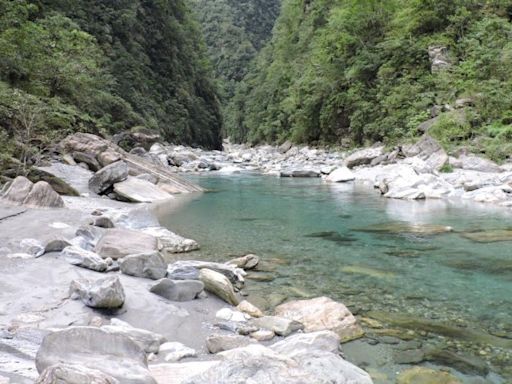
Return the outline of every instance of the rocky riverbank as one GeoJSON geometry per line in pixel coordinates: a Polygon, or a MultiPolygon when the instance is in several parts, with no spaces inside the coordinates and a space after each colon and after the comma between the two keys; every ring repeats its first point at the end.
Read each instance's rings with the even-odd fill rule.
{"type": "MultiPolygon", "coordinates": [[[[328,182],[363,182],[379,189],[385,197],[408,199],[441,198],[464,198],[507,205],[509,171],[485,160],[471,156],[449,157],[431,138],[426,137],[416,145],[387,152],[383,147],[368,148],[351,154],[291,146],[250,148],[227,144],[224,152],[212,152],[154,143],[150,146],[137,146],[129,152],[95,136],[78,134],[66,139],[49,161],[37,169],[42,180],[35,183],[21,177],[3,186],[0,207],[0,262],[4,271],[0,301],[0,376],[12,383],[184,383],[288,382],[293,383],[384,383],[377,372],[368,373],[345,360],[339,345],[362,337],[365,333],[360,323],[345,306],[326,297],[289,301],[263,312],[246,298],[246,271],[258,270],[260,259],[257,255],[245,255],[223,263],[189,260],[186,253],[200,247],[197,243],[161,227],[155,217],[155,211],[171,209],[202,189],[175,175],[179,173],[216,171],[223,174],[257,172],[287,177],[322,177],[328,182]]],[[[447,372],[421,367],[405,369],[397,377],[398,383],[459,383],[459,379],[447,372]]],[[[412,341],[409,349],[404,349],[402,360],[408,364],[425,360],[411,358],[417,348],[412,341]]],[[[373,334],[383,327],[375,318],[364,318],[362,324],[373,334]]]]}

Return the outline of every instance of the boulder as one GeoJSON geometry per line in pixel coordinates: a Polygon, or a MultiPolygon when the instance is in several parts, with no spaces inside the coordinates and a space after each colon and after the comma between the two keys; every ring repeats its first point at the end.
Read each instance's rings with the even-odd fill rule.
{"type": "Polygon", "coordinates": [[[232,284],[239,286],[243,286],[244,280],[245,272],[241,269],[229,264],[227,264],[212,262],[196,260],[181,260],[175,262],[169,266],[168,271],[170,276],[174,275],[176,271],[186,271],[190,270],[190,267],[194,268],[198,270],[206,268],[222,274],[228,278],[232,284]]]}
{"type": "Polygon", "coordinates": [[[102,167],[106,167],[106,166],[121,160],[121,156],[116,152],[112,150],[107,150],[97,155],[97,158],[99,162],[102,167]]]}
{"type": "Polygon", "coordinates": [[[121,272],[128,275],[156,280],[161,279],[167,275],[167,264],[161,255],[157,250],[152,252],[129,255],[121,259],[120,264],[121,272]]]}
{"type": "Polygon", "coordinates": [[[114,192],[118,195],[132,202],[141,203],[147,202],[147,203],[174,198],[172,196],[155,185],[148,181],[139,179],[134,177],[129,177],[124,181],[114,184],[114,192]]]}
{"type": "Polygon", "coordinates": [[[236,348],[244,347],[250,344],[255,343],[255,340],[245,336],[237,335],[212,335],[206,338],[206,344],[207,348],[210,353],[217,353],[236,348]]]}
{"type": "Polygon", "coordinates": [[[8,187],[3,194],[2,198],[11,202],[19,204],[23,203],[29,194],[34,184],[28,179],[22,176],[17,176],[11,183],[8,187]]]}
{"type": "Polygon", "coordinates": [[[278,149],[279,153],[284,154],[290,150],[292,148],[293,144],[292,142],[287,140],[288,141],[286,141],[278,147],[278,149]]]}
{"type": "Polygon", "coordinates": [[[72,152],[76,151],[90,154],[90,155],[95,157],[108,149],[108,142],[105,140],[95,135],[87,133],[83,133],[79,132],[68,136],[63,140],[61,141],[59,145],[64,152],[72,152]]]}
{"type": "Polygon", "coordinates": [[[32,167],[29,171],[27,176],[34,184],[40,181],[44,181],[48,183],[54,191],[60,195],[76,196],[80,195],[77,189],[76,189],[65,180],[57,175],[48,170],[32,167]]]}
{"type": "Polygon", "coordinates": [[[147,353],[158,353],[161,344],[166,341],[165,337],[159,334],[143,329],[133,327],[129,323],[113,318],[110,324],[101,326],[101,329],[111,333],[124,335],[133,341],[143,350],[147,353]]]}
{"type": "Polygon", "coordinates": [[[124,290],[118,276],[111,276],[92,281],[85,279],[73,280],[70,287],[70,294],[73,299],[79,299],[86,305],[93,308],[119,308],[124,304],[125,298],[124,290]]]}
{"type": "Polygon", "coordinates": [[[347,167],[340,167],[335,170],[328,175],[325,180],[331,182],[344,182],[351,181],[355,179],[355,176],[351,170],[347,167]]]}
{"type": "Polygon", "coordinates": [[[193,251],[199,249],[199,244],[194,240],[185,238],[174,233],[167,229],[163,227],[148,227],[140,230],[145,233],[153,236],[157,238],[159,243],[159,248],[165,253],[177,253],[188,252],[193,251]]]}
{"type": "Polygon", "coordinates": [[[71,245],[72,244],[65,239],[52,239],[48,241],[47,241],[45,245],[44,253],[56,252],[60,252],[66,248],[67,247],[71,245]]]}
{"type": "Polygon", "coordinates": [[[286,338],[270,346],[272,350],[280,354],[291,356],[297,351],[304,350],[317,350],[330,352],[335,354],[339,354],[340,339],[338,335],[331,331],[316,331],[318,332],[306,333],[297,333],[286,338]]]}
{"type": "Polygon", "coordinates": [[[110,333],[97,327],[71,327],[51,333],[44,338],[36,356],[36,365],[38,372],[42,373],[48,368],[57,364],[64,364],[77,365],[102,372],[113,377],[121,383],[126,384],[157,384],[151,376],[147,364],[146,354],[140,347],[126,336],[116,333],[110,333]]]}
{"type": "Polygon", "coordinates": [[[176,362],[184,358],[189,357],[193,357],[197,356],[197,352],[193,349],[188,347],[181,343],[177,342],[166,342],[161,345],[159,351],[159,355],[164,355],[165,361],[172,362],[176,362]]]}
{"type": "Polygon", "coordinates": [[[48,183],[44,181],[40,181],[35,183],[28,194],[23,203],[28,206],[35,207],[56,208],[60,208],[64,207],[64,202],[60,195],[56,193],[48,183]]]}
{"type": "Polygon", "coordinates": [[[405,154],[410,157],[416,156],[425,162],[427,167],[432,170],[440,170],[444,165],[448,163],[449,158],[447,153],[435,139],[428,135],[424,135],[419,141],[410,147],[405,150],[405,154]]]}
{"type": "Polygon", "coordinates": [[[335,332],[339,336],[341,341],[345,342],[359,338],[363,336],[364,332],[354,316],[343,304],[326,297],[313,298],[315,299],[291,301],[280,305],[275,308],[276,315],[299,322],[304,325],[305,332],[312,332],[324,330],[329,330],[335,332]]]}
{"type": "Polygon", "coordinates": [[[128,168],[127,164],[123,161],[117,161],[104,167],[97,171],[89,181],[89,188],[94,192],[98,194],[102,193],[116,183],[126,180],[128,176],[128,168]]]}
{"type": "Polygon", "coordinates": [[[181,301],[179,302],[194,300],[203,291],[204,285],[201,281],[195,280],[172,280],[167,278],[163,278],[154,283],[151,287],[149,291],[172,301],[181,301]]]}
{"type": "Polygon", "coordinates": [[[97,243],[95,247],[95,251],[104,258],[110,257],[115,260],[133,254],[147,253],[158,250],[158,242],[155,237],[142,232],[128,229],[112,228],[105,231],[103,235],[97,243]]]}
{"type": "Polygon", "coordinates": [[[72,153],[72,155],[73,159],[78,163],[82,163],[87,165],[87,166],[90,170],[95,172],[99,170],[101,167],[99,163],[96,159],[95,155],[89,153],[77,151],[76,151],[72,153]]]}
{"type": "Polygon", "coordinates": [[[495,173],[502,172],[502,169],[495,163],[490,160],[473,155],[463,155],[458,158],[461,163],[462,169],[469,170],[473,170],[481,172],[495,173]]]}
{"type": "Polygon", "coordinates": [[[114,224],[111,219],[105,216],[99,216],[101,217],[96,217],[91,220],[91,225],[102,228],[106,228],[106,229],[110,228],[114,228],[115,225],[114,224]]]}
{"type": "Polygon", "coordinates": [[[372,384],[372,380],[368,374],[359,368],[343,359],[339,356],[330,352],[317,350],[298,350],[291,356],[279,354],[270,349],[258,344],[252,344],[245,347],[228,350],[219,354],[224,360],[205,371],[184,381],[183,384],[206,384],[271,383],[302,384],[309,383],[352,384],[372,384]]]}
{"type": "Polygon", "coordinates": [[[258,265],[259,261],[259,257],[253,254],[249,254],[244,256],[233,259],[227,262],[226,264],[232,265],[238,268],[244,269],[245,270],[249,270],[254,268],[258,265]]]}
{"type": "Polygon", "coordinates": [[[62,255],[68,263],[85,268],[100,272],[106,271],[109,265],[97,254],[91,251],[86,250],[81,248],[77,246],[68,246],[62,250],[62,255]]]}
{"type": "Polygon", "coordinates": [[[204,268],[200,270],[199,278],[204,284],[206,290],[214,294],[228,303],[235,306],[239,304],[239,299],[235,293],[232,285],[230,281],[227,277],[220,273],[209,269],[204,268]]]}
{"type": "Polygon", "coordinates": [[[121,384],[117,379],[96,369],[89,368],[79,365],[59,363],[48,367],[43,371],[38,379],[37,378],[36,384],[121,384]]]}
{"type": "Polygon", "coordinates": [[[302,324],[294,320],[291,320],[283,317],[273,316],[264,316],[259,318],[251,319],[250,324],[257,326],[257,327],[273,331],[277,335],[285,337],[296,331],[303,329],[304,327],[302,324]]]}
{"type": "Polygon", "coordinates": [[[374,147],[362,149],[355,152],[350,155],[345,159],[344,163],[348,168],[352,168],[357,166],[371,164],[372,160],[382,155],[384,151],[384,147],[380,146],[381,147],[374,147]]]}

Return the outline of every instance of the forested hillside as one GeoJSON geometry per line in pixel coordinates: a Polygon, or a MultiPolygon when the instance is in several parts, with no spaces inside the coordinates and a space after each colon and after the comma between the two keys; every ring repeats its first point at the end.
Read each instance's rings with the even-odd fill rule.
{"type": "Polygon", "coordinates": [[[4,158],[22,151],[36,150],[52,139],[76,130],[109,133],[141,127],[157,130],[169,141],[219,148],[221,144],[220,132],[222,124],[219,105],[209,70],[199,28],[182,0],[149,1],[135,0],[112,1],[44,0],[0,0],[0,151],[4,158]]]}
{"type": "Polygon", "coordinates": [[[326,144],[360,144],[377,141],[389,142],[418,134],[419,123],[437,117],[422,126],[448,145],[464,142],[496,158],[504,157],[506,149],[504,143],[512,139],[512,42],[512,3],[502,0],[488,1],[458,0],[454,1],[420,0],[359,1],[355,0],[284,0],[271,42],[259,54],[250,72],[240,86],[227,115],[227,133],[237,141],[264,142],[278,142],[289,139],[299,142],[326,144]]]}
{"type": "Polygon", "coordinates": [[[192,0],[192,4],[203,31],[210,58],[215,72],[219,89],[224,104],[227,104],[234,94],[236,86],[246,75],[251,61],[270,38],[273,26],[279,12],[280,0],[192,0]]]}

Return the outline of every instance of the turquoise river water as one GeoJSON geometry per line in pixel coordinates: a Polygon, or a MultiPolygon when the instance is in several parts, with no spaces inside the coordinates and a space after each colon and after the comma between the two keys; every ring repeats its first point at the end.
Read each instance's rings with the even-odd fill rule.
{"type": "Polygon", "coordinates": [[[359,316],[376,319],[382,324],[368,329],[368,335],[376,331],[374,345],[386,332],[403,341],[412,338],[420,341],[424,352],[426,346],[476,359],[489,367],[491,373],[443,357],[431,358],[427,364],[447,365],[474,376],[486,377],[489,382],[512,382],[511,357],[512,337],[512,231],[509,241],[481,241],[473,236],[475,232],[486,231],[485,236],[496,230],[503,237],[512,226],[512,211],[487,205],[439,201],[412,202],[384,199],[371,187],[348,184],[328,184],[318,179],[282,179],[273,177],[244,175],[240,176],[194,176],[193,180],[210,190],[178,208],[163,223],[176,232],[199,241],[202,249],[193,257],[224,261],[234,256],[253,253],[262,257],[262,271],[252,273],[253,280],[248,279],[246,291],[252,301],[268,310],[285,299],[305,298],[324,295],[344,303],[359,316]],[[422,224],[452,226],[453,232],[422,234],[408,228],[422,224]]]}

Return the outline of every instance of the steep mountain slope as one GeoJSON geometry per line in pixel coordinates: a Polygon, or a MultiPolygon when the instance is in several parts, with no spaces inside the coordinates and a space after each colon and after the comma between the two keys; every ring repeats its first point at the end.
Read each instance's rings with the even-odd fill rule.
{"type": "Polygon", "coordinates": [[[512,62],[512,7],[509,1],[482,1],[460,0],[447,2],[430,0],[357,1],[353,0],[284,0],[271,42],[259,53],[253,68],[239,87],[227,117],[227,133],[238,141],[269,142],[291,139],[297,142],[335,144],[380,141],[392,142],[397,139],[417,134],[418,124],[436,115],[430,132],[448,144],[470,140],[470,144],[498,159],[502,156],[503,139],[512,139],[512,73],[509,69],[512,62]]]}

